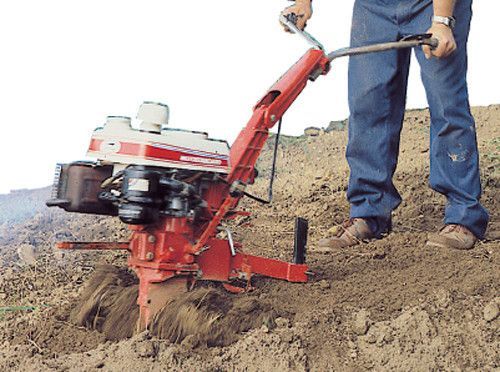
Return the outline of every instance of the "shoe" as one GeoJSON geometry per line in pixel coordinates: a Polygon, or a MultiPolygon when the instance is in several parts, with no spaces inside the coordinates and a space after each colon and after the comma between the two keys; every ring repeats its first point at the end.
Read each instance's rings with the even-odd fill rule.
{"type": "Polygon", "coordinates": [[[437,233],[429,234],[427,244],[425,245],[433,247],[450,248],[462,250],[468,250],[473,248],[475,243],[478,239],[475,236],[469,229],[464,226],[456,224],[449,224],[444,227],[437,233]]]}
{"type": "Polygon", "coordinates": [[[321,251],[333,250],[357,245],[363,240],[375,238],[375,235],[370,228],[366,220],[362,218],[352,218],[339,225],[340,229],[336,236],[330,238],[322,239],[317,243],[321,251]]]}

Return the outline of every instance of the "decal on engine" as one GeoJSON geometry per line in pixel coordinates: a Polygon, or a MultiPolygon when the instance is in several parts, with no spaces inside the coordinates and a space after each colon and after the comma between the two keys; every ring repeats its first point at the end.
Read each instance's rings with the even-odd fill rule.
{"type": "Polygon", "coordinates": [[[180,156],[180,160],[183,161],[194,162],[206,164],[215,165],[221,165],[223,161],[215,159],[205,158],[190,156],[180,156]]]}

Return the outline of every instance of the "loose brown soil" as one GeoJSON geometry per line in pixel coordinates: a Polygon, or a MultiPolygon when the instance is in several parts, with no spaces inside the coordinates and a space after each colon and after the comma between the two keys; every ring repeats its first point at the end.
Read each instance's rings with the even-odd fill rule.
{"type": "MultiPolygon", "coordinates": [[[[231,296],[219,289],[201,286],[175,297],[153,318],[148,334],[175,343],[182,343],[188,337],[191,344],[211,346],[226,346],[236,341],[241,333],[265,324],[272,326],[276,317],[269,304],[247,296],[231,296]]],[[[138,288],[137,277],[125,269],[110,265],[99,265],[87,282],[85,288],[78,301],[71,311],[69,320],[72,324],[101,332],[106,340],[117,341],[132,337],[137,333],[137,321],[140,313],[137,304],[138,288]]]]}
{"type": "MultiPolygon", "coordinates": [[[[62,253],[53,251],[53,241],[60,239],[97,240],[124,240],[129,234],[118,221],[109,218],[66,214],[59,211],[43,209],[24,221],[6,221],[0,227],[0,306],[35,306],[35,311],[21,310],[0,313],[0,370],[199,370],[292,371],[315,370],[463,370],[492,371],[500,368],[499,318],[500,246],[499,184],[500,106],[473,109],[477,124],[485,205],[492,215],[487,238],[470,251],[426,248],[426,233],[441,227],[445,200],[428,188],[428,141],[429,117],[427,111],[407,112],[402,138],[400,160],[395,180],[404,201],[394,216],[394,231],[383,239],[325,255],[315,250],[318,240],[335,232],[334,226],[347,217],[348,205],[345,199],[348,170],[343,154],[346,142],[345,129],[321,134],[316,137],[285,138],[280,149],[274,203],[266,207],[246,199],[242,206],[253,212],[252,216],[235,221],[232,227],[235,236],[249,252],[286,260],[291,258],[294,217],[306,217],[310,224],[308,263],[315,274],[308,284],[294,284],[261,278],[255,280],[256,292],[235,296],[210,286],[203,286],[173,301],[158,317],[151,332],[132,335],[138,309],[129,304],[136,293],[135,278],[125,270],[125,256],[121,253],[62,253]]],[[[271,153],[267,150],[259,164],[261,177],[252,188],[251,193],[265,195],[271,153]]],[[[12,208],[3,197],[2,208],[12,208]]]]}
{"type": "Polygon", "coordinates": [[[80,326],[99,331],[104,334],[107,340],[121,340],[133,336],[139,315],[139,310],[136,304],[138,293],[137,279],[124,268],[120,268],[110,265],[99,265],[87,282],[84,290],[80,297],[78,302],[71,312],[70,319],[71,323],[80,326]]]}

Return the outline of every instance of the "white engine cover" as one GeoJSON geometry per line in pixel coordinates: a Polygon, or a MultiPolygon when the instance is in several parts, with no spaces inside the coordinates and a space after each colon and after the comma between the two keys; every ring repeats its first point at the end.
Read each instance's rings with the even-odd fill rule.
{"type": "Polygon", "coordinates": [[[149,132],[133,129],[130,124],[130,118],[122,117],[108,117],[107,123],[101,128],[97,128],[93,133],[87,155],[103,162],[126,165],[130,164],[171,168],[176,168],[222,173],[229,173],[229,146],[227,141],[211,139],[205,133],[188,131],[179,129],[163,128],[160,133],[149,132]]]}

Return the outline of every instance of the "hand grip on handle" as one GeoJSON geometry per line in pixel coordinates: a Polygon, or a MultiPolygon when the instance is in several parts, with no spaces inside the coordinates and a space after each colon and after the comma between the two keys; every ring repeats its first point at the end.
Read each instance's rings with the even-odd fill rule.
{"type": "Polygon", "coordinates": [[[284,18],[289,22],[296,26],[298,29],[297,25],[298,19],[298,15],[294,13],[290,13],[286,15],[283,15],[283,19],[284,18]]]}
{"type": "Polygon", "coordinates": [[[294,13],[289,14],[280,16],[280,22],[287,30],[300,36],[309,44],[315,48],[315,49],[324,50],[323,45],[307,32],[298,28],[296,24],[299,17],[294,13]]]}
{"type": "Polygon", "coordinates": [[[432,37],[423,41],[422,45],[429,45],[433,51],[435,49],[439,46],[439,40],[436,38],[432,38],[432,37]]]}
{"type": "Polygon", "coordinates": [[[415,41],[420,42],[420,45],[428,45],[432,48],[430,49],[435,49],[437,48],[439,44],[439,40],[436,38],[432,38],[433,35],[429,33],[425,33],[427,34],[420,34],[410,35],[403,38],[399,41],[415,41]]]}

